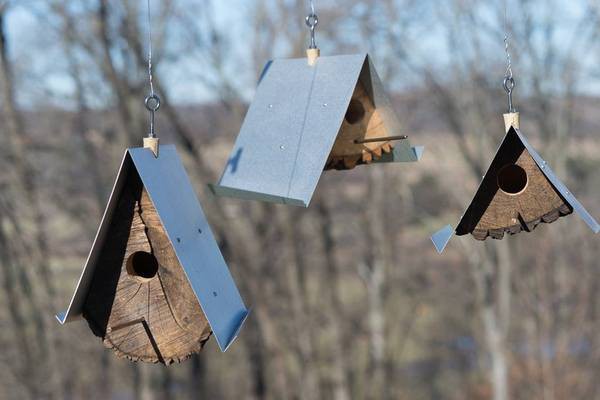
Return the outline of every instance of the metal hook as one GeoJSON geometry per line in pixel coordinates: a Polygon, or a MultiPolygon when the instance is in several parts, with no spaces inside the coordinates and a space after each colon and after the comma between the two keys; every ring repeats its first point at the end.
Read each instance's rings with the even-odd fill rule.
{"type": "Polygon", "coordinates": [[[308,15],[305,20],[306,24],[309,28],[311,33],[311,40],[310,44],[309,49],[316,49],[317,47],[315,37],[315,29],[318,25],[319,21],[317,14],[313,12],[310,12],[312,13],[308,15]]]}
{"type": "Polygon", "coordinates": [[[160,97],[154,93],[145,98],[145,105],[146,109],[150,112],[150,131],[148,135],[149,138],[156,138],[155,131],[155,112],[160,108],[161,102],[160,97]]]}
{"type": "Polygon", "coordinates": [[[513,102],[513,96],[512,98],[513,90],[516,85],[516,83],[513,77],[508,75],[504,78],[503,85],[508,97],[508,113],[513,113],[517,111],[514,107],[513,102]]]}

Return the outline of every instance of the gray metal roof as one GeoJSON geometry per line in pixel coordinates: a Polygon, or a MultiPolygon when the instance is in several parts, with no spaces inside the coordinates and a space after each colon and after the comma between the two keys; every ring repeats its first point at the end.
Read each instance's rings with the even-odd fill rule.
{"type": "MultiPolygon", "coordinates": [[[[551,169],[546,162],[533,147],[526,138],[522,132],[518,129],[511,127],[502,142],[503,143],[509,135],[517,135],[519,139],[532,157],[542,172],[560,194],[595,234],[600,233],[600,225],[589,213],[551,169]]],[[[456,232],[451,225],[447,225],[439,231],[434,234],[431,239],[439,253],[442,253],[450,240],[456,232]]],[[[464,213],[457,225],[461,224],[465,214],[464,213]]],[[[481,182],[482,184],[485,179],[485,175],[481,182]]]]}
{"type": "Polygon", "coordinates": [[[131,168],[136,169],[155,207],[171,243],[211,328],[221,350],[225,351],[236,337],[248,314],[248,310],[244,304],[214,237],[184,168],[173,145],[161,146],[158,159],[149,149],[133,148],[126,151],[107,207],[86,263],[67,311],[61,313],[56,317],[62,325],[80,317],[96,267],[98,259],[124,184],[131,168]]]}
{"type": "MultiPolygon", "coordinates": [[[[365,54],[326,57],[320,57],[315,66],[309,66],[306,58],[277,60],[269,62],[262,73],[255,98],[250,107],[222,177],[217,185],[209,185],[212,191],[217,195],[303,206],[308,206],[340,129],[355,88],[360,80],[368,91],[389,130],[395,134],[400,133],[400,125],[369,56],[365,54]]],[[[418,161],[423,149],[412,147],[407,139],[396,143],[393,154],[383,158],[378,162],[407,162],[418,161]]]]}

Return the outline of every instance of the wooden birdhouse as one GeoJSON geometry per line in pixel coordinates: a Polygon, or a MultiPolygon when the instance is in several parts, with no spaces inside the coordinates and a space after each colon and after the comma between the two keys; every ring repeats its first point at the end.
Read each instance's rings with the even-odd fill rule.
{"type": "Polygon", "coordinates": [[[80,279],[67,311],[56,316],[62,325],[81,316],[86,319],[93,333],[102,338],[104,345],[114,350],[120,356],[137,361],[169,363],[182,360],[201,350],[212,334],[224,352],[236,337],[248,313],[216,242],[174,146],[161,146],[158,158],[150,149],[141,148],[127,149],[116,182],[98,232],[80,279]]]}
{"type": "Polygon", "coordinates": [[[595,233],[600,232],[600,226],[559,179],[528,141],[518,127],[518,114],[506,114],[507,133],[479,187],[472,202],[467,209],[454,232],[451,226],[447,226],[432,237],[438,251],[442,252],[453,234],[460,235],[472,234],[475,239],[483,241],[488,238],[501,239],[507,234],[514,234],[533,231],[539,224],[556,222],[559,218],[575,212],[582,218],[595,233]]]}
{"type": "Polygon", "coordinates": [[[400,135],[400,125],[369,56],[364,54],[315,58],[308,63],[306,58],[277,60],[269,62],[262,73],[255,98],[250,107],[222,177],[217,185],[211,185],[211,190],[217,195],[303,206],[308,206],[323,170],[349,170],[359,165],[389,162],[417,162],[423,151],[422,147],[412,147],[405,136],[400,135]]]}

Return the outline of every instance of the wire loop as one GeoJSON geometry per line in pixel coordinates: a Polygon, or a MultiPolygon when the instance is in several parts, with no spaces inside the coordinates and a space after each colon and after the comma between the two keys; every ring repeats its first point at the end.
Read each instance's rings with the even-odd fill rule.
{"type": "Polygon", "coordinates": [[[512,76],[506,76],[503,82],[503,86],[507,94],[508,100],[508,112],[511,113],[517,112],[516,111],[513,104],[513,90],[517,84],[512,76]]]}
{"type": "Polygon", "coordinates": [[[150,130],[148,134],[148,138],[156,138],[155,129],[155,112],[160,108],[161,102],[159,96],[153,93],[145,99],[145,105],[146,109],[150,112],[150,130]]]}
{"type": "Polygon", "coordinates": [[[147,110],[151,112],[155,112],[158,111],[161,105],[161,101],[159,96],[155,94],[151,94],[150,96],[146,97],[145,102],[145,106],[147,110]]]}
{"type": "Polygon", "coordinates": [[[148,75],[150,90],[150,95],[146,97],[144,103],[146,108],[150,113],[150,130],[148,134],[148,138],[156,138],[155,129],[155,113],[159,110],[161,103],[160,97],[154,92],[153,71],[153,67],[152,58],[153,54],[152,31],[151,4],[150,0],[147,0],[147,7],[148,15],[147,13],[148,29],[148,75]]]}
{"type": "Polygon", "coordinates": [[[309,28],[311,33],[311,39],[309,48],[311,49],[315,49],[317,48],[315,36],[315,29],[319,22],[318,16],[315,14],[310,14],[305,18],[306,24],[309,28]]]}
{"type": "Polygon", "coordinates": [[[309,44],[309,49],[315,49],[317,48],[315,36],[315,30],[319,22],[318,16],[316,14],[313,0],[310,0],[310,13],[306,16],[305,21],[306,25],[309,27],[311,35],[310,46],[309,44]]]}
{"type": "Polygon", "coordinates": [[[507,94],[508,100],[508,112],[511,113],[517,112],[513,104],[513,91],[516,85],[515,80],[513,76],[512,65],[512,60],[510,52],[509,44],[508,19],[508,0],[505,0],[504,7],[504,29],[505,33],[504,40],[504,44],[507,66],[503,83],[503,86],[507,94]]]}

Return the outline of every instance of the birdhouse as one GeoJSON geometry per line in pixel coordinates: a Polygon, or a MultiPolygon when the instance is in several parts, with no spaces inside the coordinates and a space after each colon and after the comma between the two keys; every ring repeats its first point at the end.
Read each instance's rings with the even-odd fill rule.
{"type": "MultiPolygon", "coordinates": [[[[507,234],[514,234],[533,231],[539,224],[556,222],[560,217],[569,215],[575,211],[588,225],[594,233],[600,232],[600,226],[559,179],[547,164],[531,145],[519,129],[517,124],[507,124],[508,131],[478,189],[472,202],[461,219],[455,231],[449,225],[431,237],[438,251],[442,252],[453,234],[462,235],[471,234],[475,239],[483,241],[488,238],[501,239],[507,234]]],[[[516,122],[519,114],[512,114],[516,122]]],[[[511,114],[507,114],[506,119],[510,120],[511,114]]]]}
{"type": "Polygon", "coordinates": [[[305,58],[269,61],[262,73],[255,98],[250,107],[222,177],[217,185],[210,185],[216,195],[287,204],[308,207],[323,170],[348,170],[360,165],[382,163],[419,161],[423,147],[412,147],[405,136],[400,135],[400,125],[369,56],[364,54],[315,58],[311,63],[305,58]]]}
{"type": "Polygon", "coordinates": [[[127,150],[95,240],[67,311],[56,316],[62,325],[83,315],[95,335],[101,337],[105,346],[112,349],[120,356],[137,361],[169,363],[182,360],[201,350],[212,334],[224,352],[236,337],[248,313],[212,233],[174,146],[161,146],[158,158],[149,148],[135,148],[127,150]]]}

